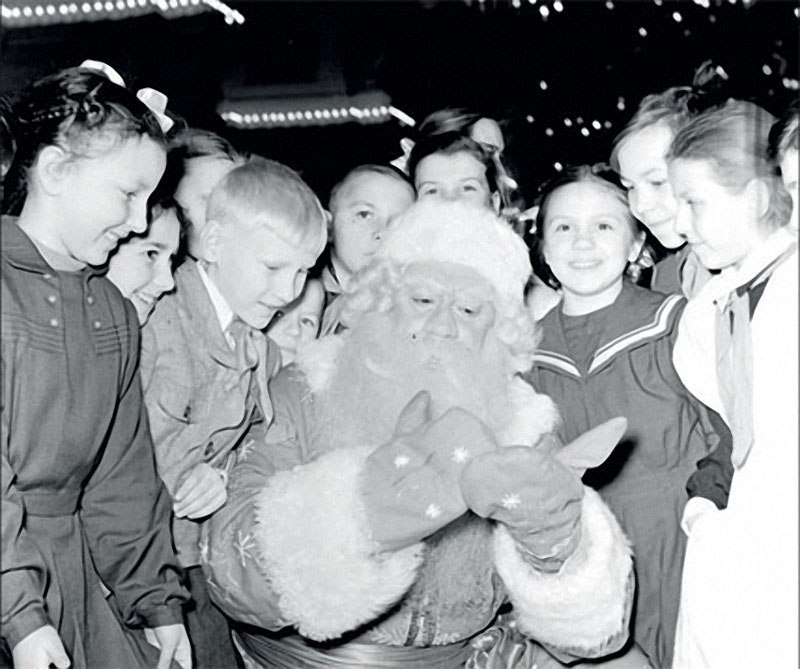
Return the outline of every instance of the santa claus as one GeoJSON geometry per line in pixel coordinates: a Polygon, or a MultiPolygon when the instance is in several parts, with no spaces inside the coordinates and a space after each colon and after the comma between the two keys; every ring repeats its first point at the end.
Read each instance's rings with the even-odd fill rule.
{"type": "Polygon", "coordinates": [[[631,555],[620,527],[596,493],[580,484],[582,469],[599,464],[626,428],[621,418],[562,448],[552,435],[559,418],[556,407],[517,376],[531,365],[535,341],[533,326],[522,298],[531,271],[526,247],[507,225],[489,211],[470,204],[419,202],[391,226],[382,248],[347,297],[341,318],[347,330],[314,343],[270,385],[274,416],[263,438],[252,438],[242,446],[230,477],[227,504],[206,524],[200,549],[213,600],[234,621],[234,637],[248,667],[417,667],[421,668],[558,666],[582,658],[612,657],[607,666],[647,667],[638,651],[625,652],[633,587],[631,555]]]}

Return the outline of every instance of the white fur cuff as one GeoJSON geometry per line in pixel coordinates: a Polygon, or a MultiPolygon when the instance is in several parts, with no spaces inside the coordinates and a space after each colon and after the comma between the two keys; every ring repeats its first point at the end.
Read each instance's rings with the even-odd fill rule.
{"type": "Polygon", "coordinates": [[[320,641],[337,637],[368,622],[387,610],[400,599],[414,581],[421,558],[421,545],[417,544],[395,553],[375,554],[375,545],[369,538],[366,516],[359,492],[359,477],[367,451],[360,449],[346,449],[329,453],[311,463],[275,475],[256,501],[257,536],[272,587],[279,597],[281,615],[304,636],[320,641]]]}
{"type": "Polygon", "coordinates": [[[572,651],[580,651],[584,657],[591,657],[600,649],[607,649],[610,639],[620,636],[627,625],[632,594],[627,587],[632,569],[631,552],[627,541],[617,521],[595,491],[586,488],[582,512],[582,539],[577,549],[556,574],[541,573],[531,568],[521,557],[509,532],[501,524],[495,529],[494,544],[496,567],[508,590],[520,628],[526,634],[543,644],[572,651]]]}

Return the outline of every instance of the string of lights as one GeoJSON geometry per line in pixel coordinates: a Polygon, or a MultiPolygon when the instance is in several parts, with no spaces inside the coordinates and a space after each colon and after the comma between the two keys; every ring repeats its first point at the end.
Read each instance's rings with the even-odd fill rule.
{"type": "Polygon", "coordinates": [[[4,0],[2,7],[2,19],[5,26],[11,28],[86,21],[111,20],[136,17],[155,12],[159,13],[166,18],[177,18],[211,10],[219,12],[227,24],[242,24],[246,20],[242,14],[219,0],[85,0],[78,2],[71,0],[51,0],[44,2],[25,0],[4,0]]]}
{"type": "Polygon", "coordinates": [[[391,106],[388,95],[381,91],[374,91],[351,96],[336,96],[269,98],[234,101],[228,100],[222,102],[217,109],[220,116],[228,125],[241,129],[248,129],[334,125],[354,122],[362,124],[384,123],[397,114],[395,109],[391,106]]]}

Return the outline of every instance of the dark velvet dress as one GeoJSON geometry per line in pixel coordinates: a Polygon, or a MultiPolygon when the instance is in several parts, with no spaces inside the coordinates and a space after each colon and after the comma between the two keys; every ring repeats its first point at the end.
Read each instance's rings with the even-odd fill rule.
{"type": "Polygon", "coordinates": [[[684,388],[672,364],[672,348],[685,299],[676,295],[668,296],[641,288],[626,281],[614,304],[592,313],[575,317],[565,316],[559,307],[551,310],[540,323],[542,338],[533,370],[525,377],[537,391],[551,396],[562,413],[561,437],[566,444],[585,431],[614,416],[625,416],[629,429],[606,463],[585,475],[584,482],[596,488],[617,517],[633,546],[637,581],[637,596],[634,612],[633,637],[658,667],[670,668],[686,539],[679,525],[687,497],[685,486],[698,461],[717,445],[718,439],[705,417],[703,406],[684,388]]]}
{"type": "Polygon", "coordinates": [[[142,627],[182,622],[181,605],[189,597],[181,585],[169,529],[170,506],[157,472],[138,372],[138,324],[134,309],[108,280],[89,269],[66,273],[52,269],[14,219],[4,218],[2,225],[2,593],[0,666],[10,664],[9,649],[35,630],[49,623],[57,629],[75,669],[154,666],[159,653],[144,641],[142,627]],[[100,580],[112,593],[107,599],[100,580]]]}

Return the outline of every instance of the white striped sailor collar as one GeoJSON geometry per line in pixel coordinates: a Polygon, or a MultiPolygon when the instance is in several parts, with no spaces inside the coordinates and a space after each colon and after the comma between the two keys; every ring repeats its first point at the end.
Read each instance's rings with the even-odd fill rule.
{"type": "MultiPolygon", "coordinates": [[[[605,320],[603,333],[599,345],[592,358],[586,375],[590,375],[599,371],[621,354],[661,337],[670,331],[674,325],[674,320],[687,300],[681,295],[666,296],[634,285],[626,280],[622,290],[613,305],[619,313],[619,318],[605,320]],[[641,313],[642,301],[649,302],[645,315],[633,316],[636,312],[641,313]],[[627,310],[626,305],[636,306],[627,310]]],[[[561,311],[557,309],[551,312],[547,318],[541,322],[542,339],[534,356],[534,363],[559,370],[577,378],[584,376],[571,356],[567,345],[561,311]]]]}

